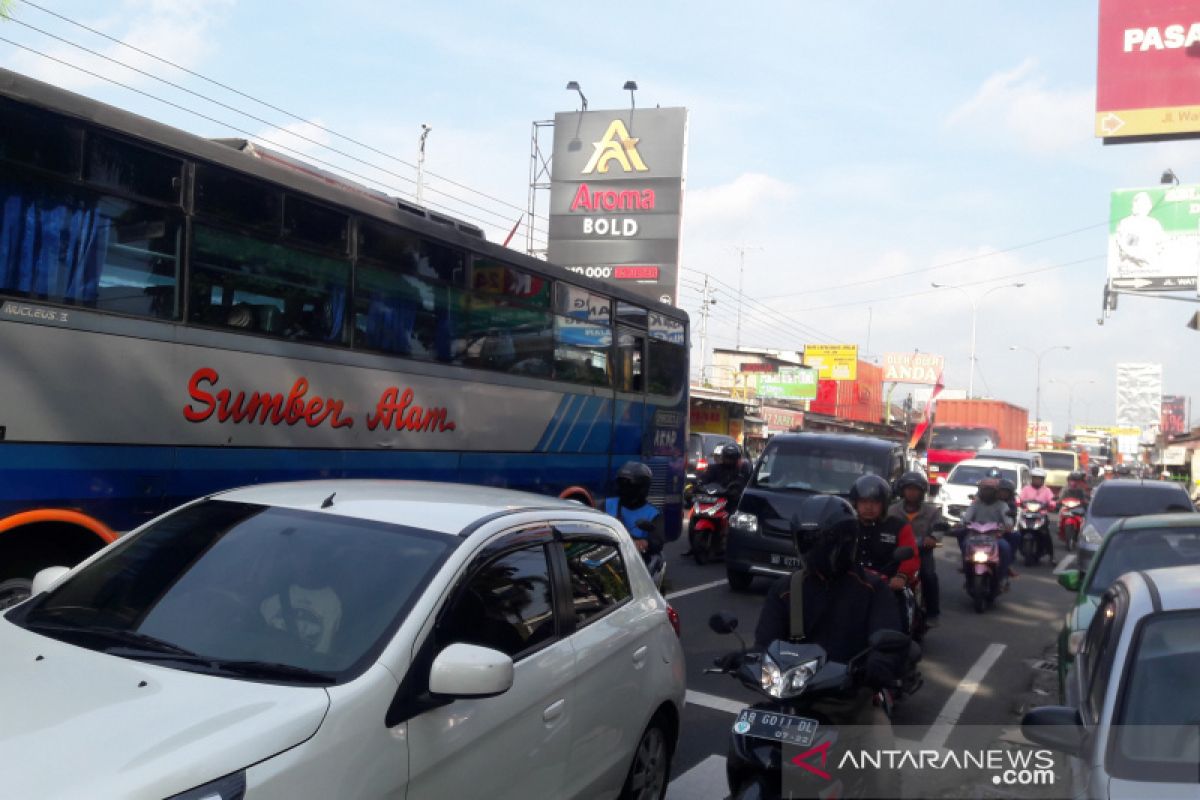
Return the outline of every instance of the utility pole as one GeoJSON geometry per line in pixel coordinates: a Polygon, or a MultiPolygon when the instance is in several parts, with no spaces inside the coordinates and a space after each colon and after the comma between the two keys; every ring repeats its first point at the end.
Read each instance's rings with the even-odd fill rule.
{"type": "Polygon", "coordinates": [[[740,350],[743,301],[743,289],[744,267],[745,255],[747,251],[763,250],[763,248],[756,246],[743,244],[734,246],[739,255],[738,296],[735,348],[740,350]]]}
{"type": "Polygon", "coordinates": [[[707,337],[708,321],[710,313],[710,306],[715,304],[716,300],[711,297],[712,290],[710,284],[709,275],[705,272],[703,280],[701,307],[700,346],[701,353],[700,380],[701,385],[705,385],[707,360],[707,337]]]}
{"type": "Polygon", "coordinates": [[[422,132],[419,138],[419,151],[417,164],[416,199],[417,203],[423,205],[423,184],[424,166],[426,147],[426,140],[432,130],[433,129],[425,123],[421,124],[422,132]]]}

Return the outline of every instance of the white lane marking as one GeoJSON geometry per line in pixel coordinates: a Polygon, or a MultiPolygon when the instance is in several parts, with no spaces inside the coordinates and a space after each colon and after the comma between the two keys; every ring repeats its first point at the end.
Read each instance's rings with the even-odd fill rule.
{"type": "Polygon", "coordinates": [[[725,585],[727,581],[724,579],[683,589],[668,594],[665,599],[670,600],[725,585]]]}
{"type": "Polygon", "coordinates": [[[943,748],[971,698],[990,669],[1006,649],[1006,644],[993,643],[988,646],[978,660],[974,663],[945,704],[923,739],[923,747],[930,749],[939,749],[943,748]]]}
{"type": "Polygon", "coordinates": [[[726,772],[726,758],[718,755],[711,755],[670,782],[666,795],[666,800],[723,800],[729,796],[726,772]]]}
{"type": "Polygon", "coordinates": [[[736,714],[748,706],[747,703],[736,701],[722,697],[687,689],[685,702],[732,714],[736,714]]]}

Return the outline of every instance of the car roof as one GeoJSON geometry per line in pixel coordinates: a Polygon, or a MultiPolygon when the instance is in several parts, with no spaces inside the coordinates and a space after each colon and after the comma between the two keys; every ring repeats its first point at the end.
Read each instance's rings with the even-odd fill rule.
{"type": "Polygon", "coordinates": [[[408,526],[452,534],[464,533],[486,518],[522,511],[538,510],[589,511],[588,507],[576,502],[535,494],[475,485],[395,480],[324,480],[265,484],[233,489],[211,495],[213,499],[335,514],[339,516],[408,526]],[[330,497],[333,504],[327,508],[321,507],[330,497]]]}
{"type": "Polygon", "coordinates": [[[1078,458],[1078,453],[1073,450],[1045,449],[1038,449],[1030,452],[1034,452],[1044,454],[1057,454],[1074,455],[1078,458]]]}
{"type": "Polygon", "coordinates": [[[1176,512],[1172,513],[1142,515],[1123,518],[1119,524],[1119,530],[1125,532],[1187,527],[1194,528],[1200,528],[1200,513],[1188,512],[1176,512]]]}
{"type": "Polygon", "coordinates": [[[1168,567],[1128,574],[1122,578],[1132,587],[1138,587],[1139,594],[1148,594],[1155,607],[1155,612],[1179,610],[1200,609],[1200,567],[1192,565],[1168,567]]]}
{"type": "Polygon", "coordinates": [[[981,457],[985,457],[988,455],[996,455],[1015,456],[1023,458],[1032,458],[1036,453],[1033,451],[1023,451],[1011,449],[995,448],[986,448],[978,451],[981,457]]]}
{"type": "Polygon", "coordinates": [[[873,437],[851,434],[805,432],[775,434],[770,441],[775,442],[810,442],[820,444],[839,445],[865,449],[891,450],[901,446],[896,442],[873,437]]]}
{"type": "Polygon", "coordinates": [[[1124,490],[1140,489],[1145,491],[1170,493],[1187,495],[1187,491],[1177,483],[1153,479],[1149,480],[1134,478],[1118,478],[1104,481],[1095,488],[1094,493],[1109,492],[1117,489],[1124,490]]]}
{"type": "Polygon", "coordinates": [[[1003,469],[1013,471],[1019,471],[1017,467],[1021,466],[1021,462],[1009,461],[997,459],[981,459],[966,459],[955,464],[955,468],[962,465],[973,466],[981,466],[991,468],[1003,469]]]}

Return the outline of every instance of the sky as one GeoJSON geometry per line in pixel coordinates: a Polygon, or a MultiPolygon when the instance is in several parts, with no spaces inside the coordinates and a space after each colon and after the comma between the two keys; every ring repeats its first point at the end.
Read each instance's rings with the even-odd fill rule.
{"type": "MultiPolygon", "coordinates": [[[[626,80],[638,81],[638,105],[684,106],[690,109],[679,301],[693,316],[693,361],[698,363],[700,287],[706,273],[714,286],[708,345],[731,346],[737,341],[739,246],[744,252],[741,344],[792,350],[814,343],[855,343],[868,360],[899,350],[945,354],[947,386],[967,388],[972,312],[967,295],[979,296],[976,392],[1034,409],[1038,383],[1035,352],[1050,349],[1041,359],[1041,413],[1060,433],[1068,422],[1113,423],[1117,362],[1162,362],[1165,393],[1200,397],[1200,372],[1193,367],[1200,334],[1185,327],[1195,305],[1125,296],[1106,324],[1099,326],[1110,190],[1155,184],[1168,166],[1185,182],[1200,181],[1200,141],[1106,146],[1093,137],[1097,12],[1096,1],[765,3],[664,2],[649,4],[508,3],[467,0],[451,3],[208,0],[14,1],[11,19],[0,26],[0,65],[201,135],[248,136],[286,149],[398,195],[413,193],[420,125],[428,124],[425,201],[482,225],[492,241],[502,241],[525,209],[529,182],[531,123],[578,107],[565,82],[578,80],[594,109],[627,107],[626,80]],[[964,290],[933,290],[931,281],[964,286],[964,290]]],[[[513,246],[525,247],[526,229],[521,227],[513,246]]]]}

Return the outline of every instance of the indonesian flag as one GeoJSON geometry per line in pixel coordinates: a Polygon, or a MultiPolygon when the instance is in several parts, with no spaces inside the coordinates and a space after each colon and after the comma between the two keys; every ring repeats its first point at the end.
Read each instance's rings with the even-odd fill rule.
{"type": "Polygon", "coordinates": [[[944,388],[943,379],[943,374],[940,372],[938,377],[931,393],[930,398],[926,406],[922,422],[918,424],[910,441],[908,446],[910,450],[915,448],[929,428],[932,411],[937,398],[944,388]]]}

